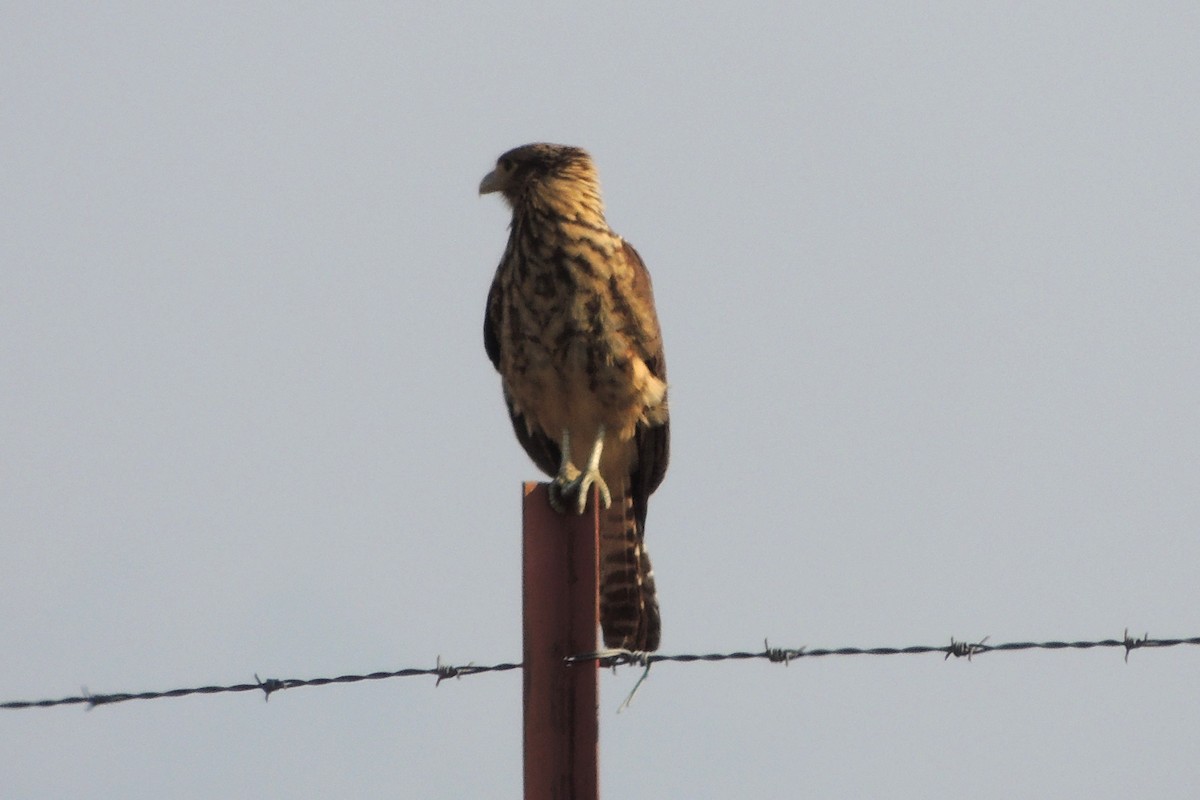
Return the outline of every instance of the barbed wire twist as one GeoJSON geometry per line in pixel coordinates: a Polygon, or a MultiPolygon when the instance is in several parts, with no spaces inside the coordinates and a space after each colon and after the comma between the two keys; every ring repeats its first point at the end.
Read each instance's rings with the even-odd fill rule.
{"type": "MultiPolygon", "coordinates": [[[[1147,648],[1164,648],[1185,645],[1200,645],[1200,637],[1152,639],[1146,634],[1139,638],[1131,637],[1127,628],[1122,639],[1067,641],[988,643],[988,636],[974,642],[960,641],[952,637],[949,644],[937,646],[918,645],[902,647],[774,648],[765,639],[762,652],[742,651],[700,654],[666,654],[616,650],[605,650],[566,657],[564,661],[567,666],[592,662],[607,668],[629,665],[644,669],[638,687],[645,679],[652,665],[663,662],[685,663],[754,660],[759,659],[788,666],[791,662],[806,658],[861,655],[897,655],[943,653],[945,661],[951,657],[968,659],[985,653],[1010,651],[1123,648],[1126,663],[1132,650],[1147,648]]],[[[89,710],[98,706],[134,700],[147,700],[195,695],[260,691],[267,701],[273,692],[285,689],[352,683],[405,677],[434,676],[436,686],[446,679],[521,669],[523,664],[510,662],[479,666],[472,662],[462,666],[443,664],[439,655],[433,668],[403,668],[398,670],[305,679],[262,679],[256,674],[254,683],[247,683],[131,693],[94,694],[84,688],[81,695],[54,699],[0,702],[0,709],[46,708],[68,705],[85,705],[89,710]]]]}

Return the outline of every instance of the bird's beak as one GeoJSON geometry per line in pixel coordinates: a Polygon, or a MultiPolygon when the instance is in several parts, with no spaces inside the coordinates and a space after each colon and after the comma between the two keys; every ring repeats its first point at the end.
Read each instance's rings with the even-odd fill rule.
{"type": "Polygon", "coordinates": [[[502,183],[502,179],[497,170],[494,170],[486,175],[481,182],[479,188],[479,194],[482,195],[499,191],[503,188],[502,183]]]}

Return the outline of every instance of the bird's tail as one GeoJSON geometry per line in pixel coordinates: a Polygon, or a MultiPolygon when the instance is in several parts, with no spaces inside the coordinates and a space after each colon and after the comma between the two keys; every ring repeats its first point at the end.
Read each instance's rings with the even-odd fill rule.
{"type": "Polygon", "coordinates": [[[599,612],[605,647],[639,651],[653,651],[658,648],[661,635],[661,623],[652,568],[643,543],[644,531],[639,528],[634,511],[630,481],[625,477],[619,490],[613,493],[611,506],[602,512],[599,551],[599,612]]]}

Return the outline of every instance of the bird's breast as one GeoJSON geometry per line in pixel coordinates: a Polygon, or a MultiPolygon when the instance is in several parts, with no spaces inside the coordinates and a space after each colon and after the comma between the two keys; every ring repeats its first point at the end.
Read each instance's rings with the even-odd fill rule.
{"type": "Polygon", "coordinates": [[[630,340],[630,321],[624,318],[616,304],[621,282],[610,266],[586,258],[587,267],[571,259],[531,258],[515,265],[504,290],[502,357],[507,388],[516,406],[554,439],[564,430],[604,425],[610,430],[630,437],[638,420],[644,417],[648,402],[660,401],[665,387],[651,375],[630,340]],[[648,385],[657,381],[661,389],[648,385]]]}

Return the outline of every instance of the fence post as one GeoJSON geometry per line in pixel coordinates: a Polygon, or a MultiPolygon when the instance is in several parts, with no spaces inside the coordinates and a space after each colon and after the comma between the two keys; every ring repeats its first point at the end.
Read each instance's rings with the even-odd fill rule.
{"type": "Polygon", "coordinates": [[[596,650],[598,618],[598,549],[599,515],[595,491],[584,514],[558,514],[549,507],[546,484],[528,483],[524,485],[522,562],[523,588],[524,800],[598,800],[598,667],[594,662],[566,666],[564,657],[596,650]]]}

